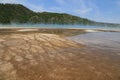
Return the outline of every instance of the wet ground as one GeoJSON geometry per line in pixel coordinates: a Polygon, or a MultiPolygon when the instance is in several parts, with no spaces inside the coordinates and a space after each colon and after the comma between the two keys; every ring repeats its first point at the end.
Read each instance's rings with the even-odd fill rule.
{"type": "MultiPolygon", "coordinates": [[[[90,58],[90,55],[92,59],[93,57],[93,62],[94,62],[96,66],[96,67],[94,68],[99,69],[100,72],[105,75],[109,77],[109,79],[101,79],[103,80],[120,80],[120,39],[119,35],[120,37],[120,32],[95,32],[91,33],[87,33],[75,36],[74,36],[67,38],[69,39],[76,42],[87,46],[83,49],[81,51],[85,52],[83,53],[89,55],[90,58]],[[115,79],[115,76],[119,78],[117,78],[115,79]]],[[[100,76],[103,77],[105,76],[100,76]]],[[[92,60],[91,58],[90,60],[92,60]]],[[[98,80],[97,78],[96,80],[98,80]]]]}
{"type": "Polygon", "coordinates": [[[4,33],[0,34],[0,80],[120,80],[120,61],[119,38],[119,33],[115,33],[116,34],[112,37],[107,36],[110,34],[110,35],[114,34],[114,33],[88,33],[73,37],[69,37],[70,40],[67,39],[58,35],[52,34],[48,34],[36,32],[37,33],[32,33],[26,32],[28,33],[16,33],[6,34],[4,33]],[[96,39],[96,41],[100,40],[102,42],[98,42],[94,43],[96,39]],[[104,36],[102,35],[100,34],[104,34],[104,36]],[[99,39],[98,37],[99,34],[99,39]],[[105,40],[103,41],[102,41],[101,40],[105,40]]]}

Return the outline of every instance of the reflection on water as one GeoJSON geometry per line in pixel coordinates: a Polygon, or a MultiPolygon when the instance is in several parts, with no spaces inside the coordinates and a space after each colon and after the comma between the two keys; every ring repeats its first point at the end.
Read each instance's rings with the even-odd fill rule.
{"type": "Polygon", "coordinates": [[[90,57],[89,61],[90,60],[93,60],[93,64],[94,62],[96,67],[99,71],[100,69],[100,72],[104,72],[106,75],[111,77],[111,79],[102,79],[105,80],[120,80],[120,33],[116,32],[95,32],[91,33],[88,33],[75,36],[67,38],[69,39],[79,43],[82,44],[86,45],[87,46],[80,50],[82,51],[79,52],[85,52],[83,53],[88,55],[85,55],[90,57]],[[115,76],[116,76],[116,79],[112,77],[115,76]]]}
{"type": "MultiPolygon", "coordinates": [[[[108,59],[111,61],[107,61],[113,64],[114,65],[118,65],[120,67],[120,33],[118,32],[95,32],[91,33],[88,33],[75,36],[67,38],[74,41],[78,43],[86,45],[85,49],[84,50],[86,53],[87,51],[89,55],[90,54],[99,55],[99,58],[104,58],[106,55],[106,59],[108,59]]],[[[120,68],[118,69],[120,70],[120,68]]]]}
{"type": "Polygon", "coordinates": [[[80,43],[91,46],[102,48],[111,48],[113,50],[119,50],[120,52],[120,36],[119,38],[120,34],[119,32],[96,32],[94,33],[88,33],[84,34],[71,37],[69,38],[71,39],[79,43],[80,43]]]}

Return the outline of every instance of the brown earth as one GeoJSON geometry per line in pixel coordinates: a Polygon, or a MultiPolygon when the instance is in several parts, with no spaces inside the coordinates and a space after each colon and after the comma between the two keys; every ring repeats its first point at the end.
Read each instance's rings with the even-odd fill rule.
{"type": "Polygon", "coordinates": [[[100,54],[96,54],[97,50],[96,49],[87,47],[68,40],[64,38],[54,34],[37,33],[39,32],[35,33],[27,33],[21,34],[23,33],[7,34],[1,34],[0,37],[0,80],[120,80],[120,63],[114,60],[112,61],[111,57],[107,57],[104,53],[100,54]]]}

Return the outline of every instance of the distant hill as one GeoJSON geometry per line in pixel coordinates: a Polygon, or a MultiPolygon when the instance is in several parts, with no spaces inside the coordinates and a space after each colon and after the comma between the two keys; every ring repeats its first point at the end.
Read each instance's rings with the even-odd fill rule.
{"type": "Polygon", "coordinates": [[[0,4],[0,23],[3,24],[18,23],[32,23],[32,24],[36,23],[51,24],[75,24],[90,25],[118,25],[120,24],[115,24],[101,23],[86,19],[87,18],[82,18],[75,16],[67,14],[62,13],[58,13],[44,12],[40,13],[39,11],[38,13],[34,12],[20,4],[0,4]]]}
{"type": "Polygon", "coordinates": [[[9,23],[13,22],[26,23],[29,19],[29,17],[33,15],[33,12],[22,5],[16,4],[0,4],[0,23],[9,23]]]}

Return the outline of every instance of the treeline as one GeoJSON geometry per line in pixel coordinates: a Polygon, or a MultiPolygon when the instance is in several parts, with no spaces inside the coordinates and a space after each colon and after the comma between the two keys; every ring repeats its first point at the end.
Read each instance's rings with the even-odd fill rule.
{"type": "Polygon", "coordinates": [[[34,12],[21,5],[17,4],[0,4],[0,23],[8,23],[15,22],[22,23],[26,23],[29,19],[29,17],[33,15],[34,12]]]}
{"type": "Polygon", "coordinates": [[[75,24],[90,25],[104,25],[102,26],[111,25],[118,25],[120,24],[115,24],[103,23],[92,21],[85,18],[81,18],[76,16],[71,15],[62,13],[58,13],[44,12],[34,12],[31,10],[20,4],[0,4],[0,24],[4,24],[17,23],[29,23],[33,24],[35,23],[50,24],[75,24]]]}
{"type": "Polygon", "coordinates": [[[18,4],[0,4],[0,23],[6,24],[7,22],[8,24],[12,22],[19,23],[37,23],[52,24],[90,24],[93,22],[87,19],[83,18],[82,18],[75,16],[74,16],[67,14],[54,13],[46,12],[41,12],[43,13],[37,12],[39,13],[34,12],[27,8],[22,5],[18,4]]]}

